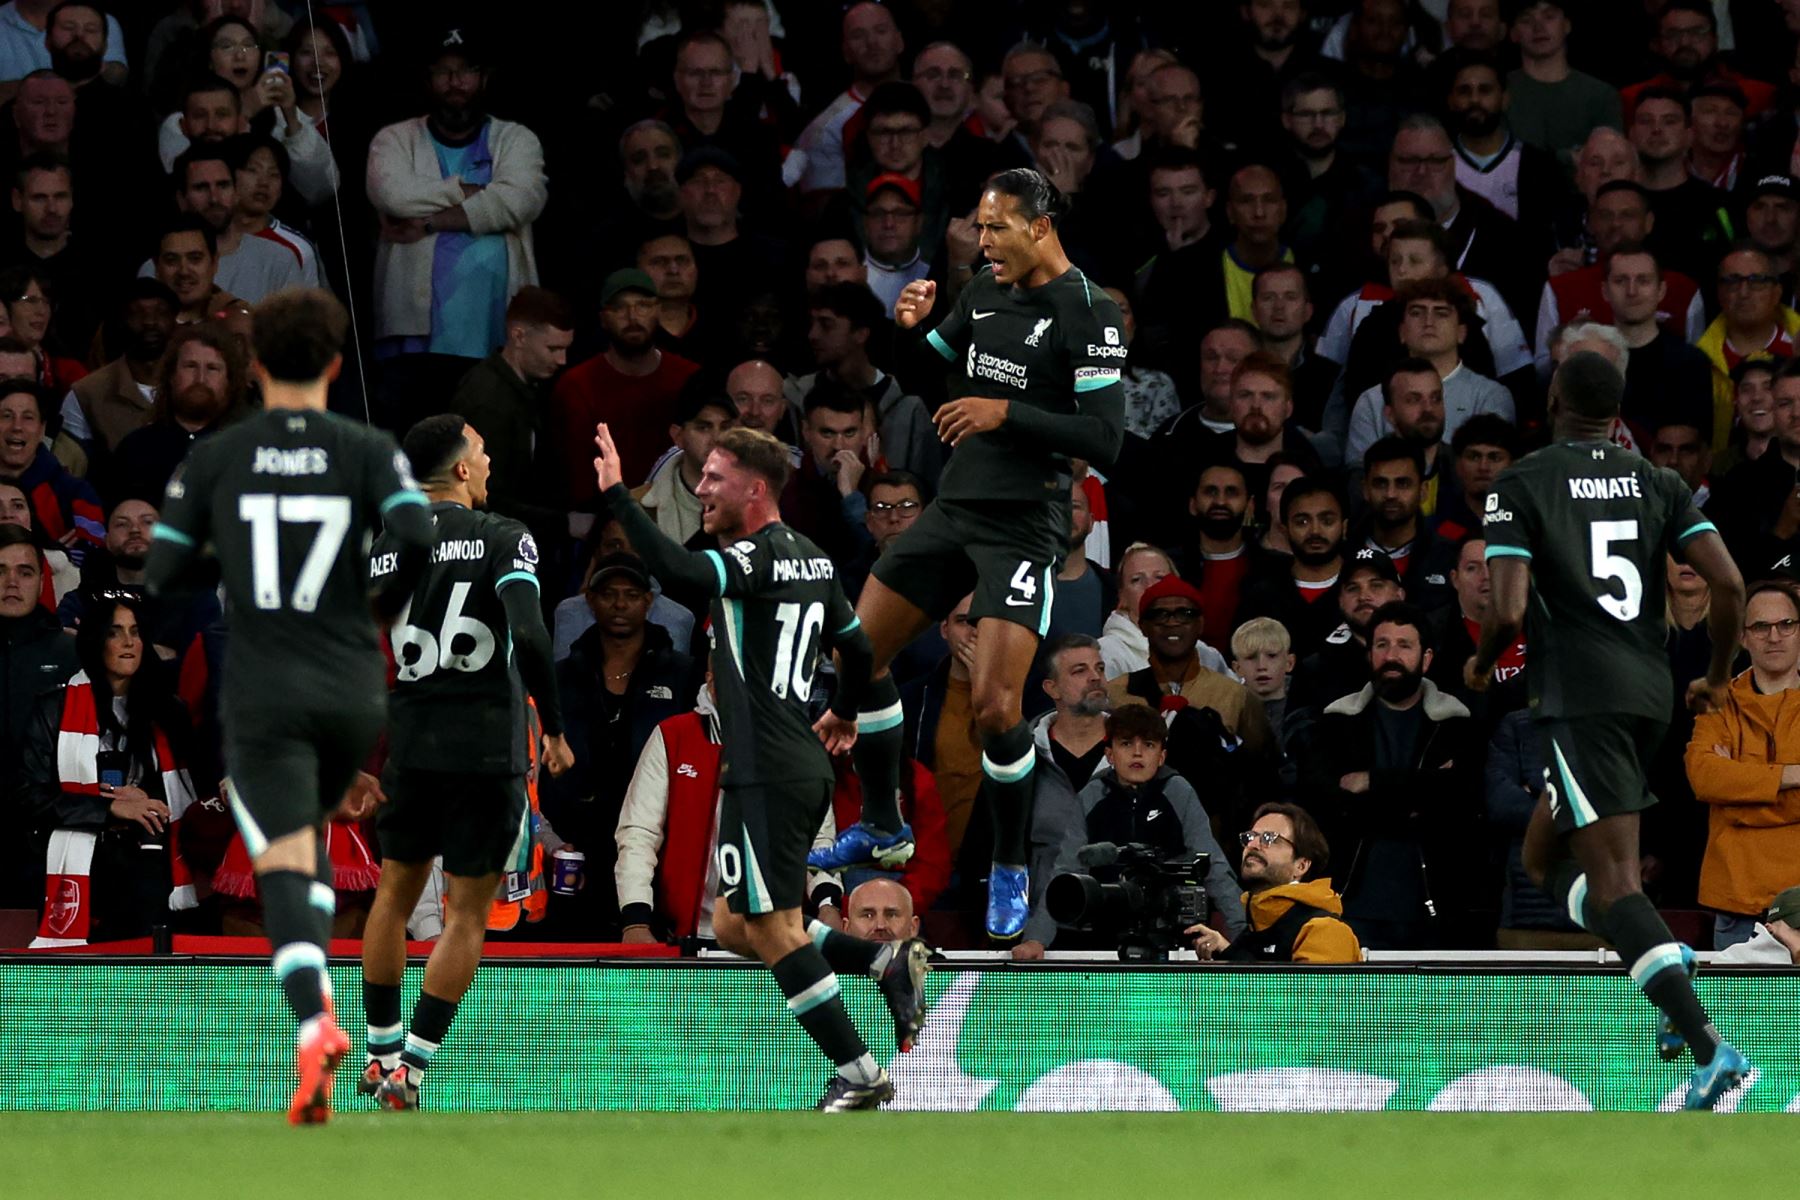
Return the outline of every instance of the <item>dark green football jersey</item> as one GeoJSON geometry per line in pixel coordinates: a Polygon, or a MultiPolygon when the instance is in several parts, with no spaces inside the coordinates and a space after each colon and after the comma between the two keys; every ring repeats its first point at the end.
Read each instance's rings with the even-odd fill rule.
{"type": "MultiPolygon", "coordinates": [[[[510,625],[500,593],[505,587],[524,586],[537,593],[537,545],[521,523],[496,514],[477,512],[454,502],[433,503],[435,537],[426,568],[389,636],[398,673],[390,701],[392,762],[407,769],[522,774],[526,769],[524,689],[512,660],[510,625]]],[[[399,569],[400,547],[384,535],[371,552],[370,577],[375,584],[399,569]]]]}
{"type": "Polygon", "coordinates": [[[1487,497],[1484,521],[1488,560],[1509,556],[1527,559],[1531,568],[1531,595],[1526,629],[1529,658],[1526,675],[1533,714],[1541,719],[1607,713],[1667,719],[1675,697],[1666,653],[1665,556],[1714,526],[1695,509],[1690,490],[1673,471],[1653,466],[1637,454],[1603,442],[1561,442],[1528,455],[1499,476],[1487,497]]]}
{"type": "Polygon", "coordinates": [[[808,707],[822,653],[859,626],[829,558],[809,540],[783,524],[773,523],[721,549],[702,552],[716,570],[721,598],[714,601],[711,614],[714,684],[723,735],[721,783],[736,786],[833,777],[830,761],[812,725],[808,707]]]}
{"type": "MultiPolygon", "coordinates": [[[[1042,286],[1028,289],[997,283],[986,267],[963,288],[952,311],[925,339],[952,366],[947,388],[951,400],[971,396],[999,398],[1057,415],[1089,413],[1103,416],[1115,429],[1122,427],[1124,406],[1121,373],[1127,355],[1122,314],[1110,297],[1075,268],[1042,286]]],[[[974,435],[959,443],[942,476],[939,497],[960,500],[1041,500],[1068,492],[1069,458],[1035,443],[1021,432],[1004,425],[999,429],[974,435]]],[[[1097,445],[1080,455],[1107,467],[1113,454],[1097,445]]]]}
{"type": "Polygon", "coordinates": [[[196,443],[169,484],[155,537],[196,549],[211,543],[222,573],[230,629],[221,684],[229,705],[294,706],[329,704],[333,697],[385,691],[384,665],[370,603],[367,548],[382,526],[383,514],[402,504],[425,504],[404,456],[387,434],[323,411],[267,410],[196,443]]]}

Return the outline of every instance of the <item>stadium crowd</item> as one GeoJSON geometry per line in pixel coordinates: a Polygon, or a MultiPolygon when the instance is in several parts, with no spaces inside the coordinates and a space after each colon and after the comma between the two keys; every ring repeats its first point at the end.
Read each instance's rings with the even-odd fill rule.
{"type": "MultiPolygon", "coordinates": [[[[1796,0],[1248,0],[1224,4],[1026,0],[690,0],[494,5],[198,0],[124,6],[15,0],[0,7],[0,166],[11,188],[0,258],[0,908],[35,910],[44,943],[257,928],[254,882],[221,798],[216,673],[229,627],[216,599],[145,597],[142,564],[165,487],[189,447],[258,405],[245,360],[256,303],[286,286],[324,284],[352,304],[357,343],[332,407],[401,432],[421,416],[456,411],[486,439],[490,506],[529,525],[539,547],[575,770],[536,789],[544,865],[585,855],[585,884],[496,912],[497,937],[692,942],[709,935],[720,736],[708,689],[705,603],[662,588],[598,502],[591,432],[608,422],[640,501],[670,537],[704,546],[696,481],[715,439],[734,424],[768,430],[793,448],[782,517],[832,555],[850,594],[931,501],[947,452],[931,422],[945,371],[896,345],[892,306],[907,282],[936,280],[939,311],[982,268],[975,204],[990,173],[1032,165],[1072,200],[1059,232],[1074,264],[1125,312],[1126,449],[1109,469],[1074,463],[1067,555],[1027,708],[1038,715],[1033,894],[1097,840],[1211,854],[1209,954],[1298,910],[1331,919],[1282,951],[1339,960],[1365,949],[1593,946],[1524,875],[1519,844],[1546,765],[1524,702],[1532,648],[1521,639],[1478,695],[1462,681],[1489,598],[1481,518],[1496,474],[1546,440],[1545,381],[1572,349],[1608,355],[1628,381],[1614,440],[1677,472],[1724,535],[1751,589],[1741,668],[1723,714],[1672,712],[1643,833],[1645,886],[1664,909],[1709,910],[1715,947],[1744,943],[1800,872],[1800,12],[1796,0]]],[[[977,945],[989,847],[969,672],[976,632],[964,605],[897,660],[911,761],[901,789],[919,853],[896,877],[813,880],[819,915],[866,935],[977,945]]],[[[1673,559],[1664,579],[1616,581],[1668,610],[1668,666],[1682,690],[1708,663],[1706,583],[1673,559]]],[[[340,931],[353,934],[380,868],[371,829],[333,826],[340,931]]],[[[1038,905],[1016,957],[1090,944],[1038,905]]],[[[826,837],[857,818],[861,794],[846,757],[826,837]]]]}

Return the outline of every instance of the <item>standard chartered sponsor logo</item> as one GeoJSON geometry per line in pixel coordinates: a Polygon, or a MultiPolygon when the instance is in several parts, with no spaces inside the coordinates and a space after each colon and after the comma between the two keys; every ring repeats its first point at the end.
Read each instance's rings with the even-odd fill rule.
{"type": "Polygon", "coordinates": [[[971,344],[968,355],[967,372],[972,378],[981,378],[1021,389],[1027,388],[1027,367],[1004,357],[981,351],[971,344]]]}

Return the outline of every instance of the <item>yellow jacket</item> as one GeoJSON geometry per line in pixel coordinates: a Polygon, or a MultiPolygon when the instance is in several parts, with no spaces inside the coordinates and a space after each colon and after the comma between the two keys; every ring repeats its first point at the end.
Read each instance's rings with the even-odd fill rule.
{"type": "Polygon", "coordinates": [[[1686,755],[1687,775],[1697,799],[1710,806],[1708,839],[1701,871],[1698,898],[1707,907],[1742,915],[1762,914],[1776,894],[1800,880],[1800,790],[1780,788],[1783,763],[1800,763],[1800,689],[1764,695],[1755,690],[1750,670],[1733,679],[1724,709],[1698,716],[1686,755]],[[1722,747],[1730,757],[1717,753],[1714,747],[1722,747]]]}
{"type": "Polygon", "coordinates": [[[1296,904],[1304,904],[1334,915],[1326,917],[1315,917],[1303,926],[1292,948],[1291,961],[1305,963],[1341,964],[1362,962],[1361,946],[1352,928],[1341,920],[1342,904],[1328,877],[1287,884],[1243,896],[1250,928],[1259,931],[1269,928],[1296,904]]]}
{"type": "MultiPolygon", "coordinates": [[[[1695,344],[1708,358],[1712,365],[1714,420],[1711,445],[1721,452],[1729,443],[1729,436],[1735,416],[1734,392],[1724,351],[1726,335],[1725,319],[1722,315],[1715,318],[1695,344]]],[[[1776,316],[1789,338],[1800,338],[1800,313],[1781,305],[1776,316]]],[[[1769,357],[1759,354],[1750,357],[1769,357]]]]}

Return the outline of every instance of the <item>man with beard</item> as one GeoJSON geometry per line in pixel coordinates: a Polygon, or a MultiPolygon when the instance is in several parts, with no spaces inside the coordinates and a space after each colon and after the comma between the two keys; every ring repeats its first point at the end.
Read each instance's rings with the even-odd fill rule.
{"type": "Polygon", "coordinates": [[[1200,465],[1210,463],[1230,463],[1240,468],[1251,494],[1260,495],[1268,484],[1269,460],[1278,454],[1313,474],[1323,467],[1306,434],[1292,423],[1293,408],[1292,385],[1286,366],[1261,350],[1245,358],[1233,373],[1230,409],[1233,427],[1231,432],[1211,435],[1202,447],[1198,462],[1190,461],[1176,478],[1168,481],[1183,496],[1189,495],[1200,465]]]}
{"type": "Polygon", "coordinates": [[[111,498],[162,496],[170,479],[195,442],[222,430],[243,414],[247,370],[234,341],[220,326],[208,324],[179,331],[171,339],[163,363],[152,421],[119,441],[105,491],[111,498]]]}
{"type": "MultiPolygon", "coordinates": [[[[1449,279],[1422,279],[1402,286],[1394,302],[1402,313],[1396,358],[1427,361],[1440,379],[1446,417],[1439,438],[1452,435],[1462,422],[1479,413],[1491,412],[1513,421],[1516,407],[1508,390],[1466,365],[1461,354],[1476,316],[1469,295],[1449,279]]],[[[1371,387],[1358,396],[1351,413],[1345,444],[1345,459],[1353,471],[1373,442],[1396,431],[1387,413],[1388,389],[1385,384],[1371,387]]]]}
{"type": "Polygon", "coordinates": [[[384,357],[425,353],[479,360],[504,340],[506,302],[521,286],[538,283],[531,228],[548,199],[542,147],[536,135],[521,125],[489,116],[485,108],[487,74],[479,46],[458,26],[435,38],[426,64],[431,102],[429,114],[388,126],[374,136],[368,158],[368,193],[380,219],[380,240],[375,261],[376,333],[384,357]]]}
{"type": "Polygon", "coordinates": [[[1301,725],[1310,723],[1326,705],[1370,682],[1368,647],[1373,615],[1387,604],[1407,598],[1395,565],[1382,550],[1364,547],[1348,556],[1338,587],[1337,609],[1343,620],[1318,649],[1300,660],[1289,684],[1287,712],[1302,713],[1301,725]]]}
{"type": "Polygon", "coordinates": [[[123,337],[123,355],[76,382],[61,403],[62,431],[82,443],[94,470],[127,435],[149,422],[152,416],[162,356],[175,329],[179,302],[167,286],[155,278],[133,280],[115,311],[116,332],[123,337]]]}
{"type": "Polygon", "coordinates": [[[1229,652],[1231,634],[1237,629],[1240,594],[1247,580],[1260,566],[1264,555],[1248,536],[1247,516],[1251,495],[1243,469],[1235,464],[1221,463],[1205,467],[1187,504],[1198,526],[1196,555],[1188,560],[1184,576],[1198,579],[1204,610],[1208,615],[1205,642],[1222,653],[1229,652]]]}
{"type": "MultiPolygon", "coordinates": [[[[73,174],[66,160],[36,153],[21,162],[13,180],[12,207],[19,217],[20,239],[5,256],[6,261],[27,266],[50,285],[49,290],[58,298],[53,333],[57,350],[84,359],[101,317],[97,304],[98,282],[111,277],[104,265],[115,265],[97,244],[99,235],[77,237],[72,228],[74,201],[73,174]]],[[[102,214],[95,214],[95,225],[102,214]]]]}
{"type": "Polygon", "coordinates": [[[846,149],[853,140],[850,127],[860,115],[861,107],[880,83],[899,80],[899,65],[905,43],[893,12],[879,3],[855,3],[843,14],[841,48],[844,61],[851,71],[851,81],[846,90],[828,104],[801,133],[795,148],[803,154],[804,172],[796,184],[802,193],[843,189],[846,182],[846,149]]]}
{"type": "Polygon", "coordinates": [[[743,229],[740,208],[743,192],[743,171],[734,155],[713,146],[685,153],[675,171],[686,235],[693,251],[699,272],[695,303],[708,310],[727,308],[766,287],[784,265],[782,246],[771,237],[743,229]]]}
{"type": "Polygon", "coordinates": [[[1271,557],[1265,570],[1253,575],[1244,588],[1238,614],[1241,620],[1263,615],[1277,620],[1290,632],[1293,653],[1302,658],[1319,649],[1339,622],[1336,594],[1343,564],[1346,504],[1336,486],[1317,476],[1302,476],[1287,485],[1280,498],[1279,520],[1293,553],[1291,558],[1271,557]]]}
{"type": "Polygon", "coordinates": [[[1345,919],[1364,946],[1385,949],[1451,948],[1474,944],[1480,932],[1470,928],[1470,901],[1479,893],[1468,857],[1480,843],[1482,747],[1468,708],[1425,678],[1433,660],[1430,626],[1422,611],[1398,601],[1375,611],[1370,621],[1368,656],[1371,683],[1327,706],[1314,732],[1311,753],[1302,758],[1301,779],[1311,809],[1322,814],[1339,847],[1353,847],[1343,885],[1345,919]]]}
{"type": "Polygon", "coordinates": [[[1440,468],[1445,457],[1442,453],[1446,403],[1442,378],[1430,361],[1408,357],[1397,365],[1383,385],[1383,419],[1394,435],[1418,449],[1424,461],[1424,474],[1420,510],[1429,516],[1436,513],[1439,498],[1440,468]]]}
{"type": "Polygon", "coordinates": [[[1243,851],[1236,877],[1243,888],[1247,928],[1234,942],[1205,924],[1183,931],[1194,938],[1193,947],[1200,958],[1246,962],[1293,962],[1344,965],[1364,961],[1354,933],[1341,919],[1342,905],[1329,877],[1321,875],[1329,860],[1328,844],[1309,812],[1294,804],[1266,803],[1256,809],[1251,827],[1238,835],[1243,851]]]}
{"type": "Polygon", "coordinates": [[[668,123],[647,118],[629,126],[621,136],[618,149],[622,172],[622,185],[636,217],[644,223],[660,227],[672,227],[680,218],[680,199],[673,175],[684,147],[668,123]]]}
{"type": "Polygon", "coordinates": [[[1510,100],[1498,61],[1490,54],[1464,50],[1450,60],[1445,108],[1456,133],[1456,182],[1492,203],[1498,210],[1532,230],[1547,227],[1567,187],[1565,175],[1551,155],[1516,138],[1506,118],[1510,100]]]}
{"type": "Polygon", "coordinates": [[[1103,756],[1106,738],[1105,721],[1109,705],[1108,686],[1098,641],[1084,634],[1066,634],[1048,641],[1042,657],[1043,689],[1054,706],[1034,722],[1033,731],[1038,750],[1048,754],[1078,792],[1092,776],[1103,756]]]}
{"type": "Polygon", "coordinates": [[[1433,207],[1435,221],[1444,228],[1449,242],[1448,264],[1451,271],[1492,281],[1513,313],[1527,311],[1538,290],[1538,271],[1517,224],[1487,200],[1458,183],[1455,146],[1442,123],[1430,115],[1419,114],[1403,118],[1388,155],[1388,186],[1423,196],[1433,207]]]}
{"type": "Polygon", "coordinates": [[[683,232],[683,215],[673,173],[684,149],[668,123],[649,117],[626,127],[617,144],[618,161],[611,178],[619,180],[619,189],[606,191],[594,217],[582,223],[575,250],[567,263],[545,262],[543,270],[552,287],[588,303],[592,281],[600,279],[619,263],[633,258],[644,241],[661,234],[683,232]]]}
{"type": "MultiPolygon", "coordinates": [[[[200,217],[213,232],[217,249],[216,286],[252,304],[279,290],[302,285],[305,277],[298,260],[290,250],[266,239],[250,235],[233,220],[237,200],[236,176],[231,162],[238,152],[224,143],[200,144],[188,150],[177,161],[173,176],[178,210],[200,217]]],[[[139,271],[141,277],[155,273],[155,264],[147,261],[139,271]]]]}
{"type": "Polygon", "coordinates": [[[1621,95],[1626,115],[1631,117],[1648,91],[1670,89],[1684,96],[1702,83],[1727,83],[1737,87],[1748,101],[1747,116],[1753,120],[1762,116],[1773,104],[1777,91],[1772,85],[1741,74],[1719,58],[1717,19],[1709,0],[1669,0],[1656,19],[1656,36],[1652,49],[1664,65],[1664,70],[1650,78],[1622,89],[1621,95]]]}
{"type": "Polygon", "coordinates": [[[1098,637],[1107,615],[1116,607],[1117,595],[1108,573],[1089,560],[1087,543],[1094,526],[1091,502],[1083,479],[1076,479],[1071,487],[1069,550],[1055,577],[1055,606],[1046,638],[1054,638],[1067,633],[1098,637]]]}
{"type": "Polygon", "coordinates": [[[1649,194],[1655,225],[1649,240],[1663,261],[1694,278],[1702,278],[1709,263],[1708,244],[1729,240],[1730,222],[1724,212],[1725,196],[1717,189],[1692,176],[1687,158],[1693,141],[1689,100],[1682,92],[1668,88],[1653,88],[1640,93],[1631,112],[1628,134],[1642,162],[1641,182],[1649,194]]]}
{"type": "Polygon", "coordinates": [[[636,487],[667,448],[667,429],[673,422],[675,403],[683,385],[698,369],[697,364],[655,348],[653,331],[659,309],[654,282],[641,270],[625,269],[613,273],[602,283],[600,322],[609,344],[604,352],[564,372],[551,395],[551,423],[561,455],[563,500],[570,511],[585,511],[597,495],[593,479],[590,429],[602,421],[612,427],[624,477],[636,487]]]}
{"type": "MultiPolygon", "coordinates": [[[[63,3],[58,0],[15,0],[0,7],[0,85],[11,84],[37,70],[54,68],[72,82],[100,77],[114,86],[125,84],[128,74],[124,34],[119,22],[96,6],[82,3],[63,3]]],[[[14,89],[9,86],[0,86],[0,101],[10,96],[14,89]]]]}
{"type": "Polygon", "coordinates": [[[1354,243],[1347,244],[1341,234],[1352,216],[1375,206],[1384,189],[1383,178],[1366,164],[1340,152],[1339,141],[1346,124],[1346,102],[1342,88],[1324,73],[1305,73],[1292,78],[1280,92],[1280,121],[1289,155],[1282,183],[1288,199],[1290,237],[1297,257],[1308,269],[1323,272],[1335,286],[1349,287],[1359,280],[1344,278],[1360,269],[1354,243]]]}
{"type": "Polygon", "coordinates": [[[1596,128],[1622,129],[1621,104],[1617,90],[1602,80],[1570,67],[1567,49],[1572,28],[1567,0],[1522,0],[1513,18],[1511,38],[1520,51],[1521,66],[1507,76],[1508,122],[1516,136],[1528,144],[1555,154],[1561,164],[1570,167],[1578,149],[1596,128]]]}

